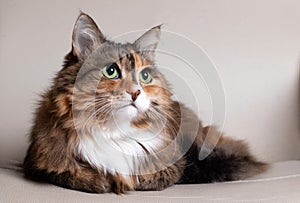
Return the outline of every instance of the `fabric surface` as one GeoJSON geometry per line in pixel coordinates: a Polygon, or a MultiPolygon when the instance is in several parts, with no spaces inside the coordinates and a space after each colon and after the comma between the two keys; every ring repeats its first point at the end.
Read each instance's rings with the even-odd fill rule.
{"type": "Polygon", "coordinates": [[[25,180],[21,172],[13,169],[3,168],[0,169],[0,202],[126,202],[130,203],[137,202],[143,203],[152,202],[240,202],[300,202],[300,161],[287,161],[273,164],[271,169],[267,172],[252,178],[248,180],[222,183],[189,185],[175,185],[163,191],[139,192],[130,192],[126,195],[104,194],[92,194],[65,189],[49,184],[32,182],[28,180],[25,180]]]}

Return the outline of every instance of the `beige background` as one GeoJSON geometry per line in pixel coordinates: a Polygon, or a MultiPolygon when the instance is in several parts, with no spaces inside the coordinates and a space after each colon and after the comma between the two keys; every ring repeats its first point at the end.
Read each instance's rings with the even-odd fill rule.
{"type": "MultiPolygon", "coordinates": [[[[226,95],[226,108],[225,131],[230,135],[247,140],[253,152],[267,161],[275,161],[300,158],[299,95],[300,2],[296,0],[256,0],[242,1],[238,0],[224,1],[185,1],[179,4],[174,1],[160,1],[156,0],[138,1],[94,1],[90,0],[82,1],[77,0],[73,1],[0,0],[0,90],[1,94],[0,117],[0,160],[9,159],[22,160],[26,149],[27,137],[31,123],[32,113],[39,93],[48,87],[53,76],[61,67],[63,57],[70,49],[72,28],[80,9],[90,14],[96,21],[106,35],[113,37],[129,31],[144,29],[165,22],[165,29],[181,34],[189,38],[203,48],[215,64],[223,82],[226,95]]],[[[200,108],[204,122],[209,122],[209,114],[204,104],[200,108]]],[[[175,88],[179,95],[184,90],[175,88]]]]}

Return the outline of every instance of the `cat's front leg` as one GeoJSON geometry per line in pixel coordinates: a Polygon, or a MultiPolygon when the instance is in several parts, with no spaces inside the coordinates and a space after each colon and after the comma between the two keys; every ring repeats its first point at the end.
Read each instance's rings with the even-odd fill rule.
{"type": "MultiPolygon", "coordinates": [[[[117,194],[121,194],[126,192],[127,190],[131,190],[132,186],[128,185],[127,182],[116,174],[104,173],[103,171],[92,168],[89,164],[79,161],[75,161],[75,158],[71,161],[61,157],[60,162],[56,164],[44,164],[38,161],[34,162],[38,158],[30,156],[32,154],[28,154],[24,160],[23,169],[26,177],[37,181],[48,182],[62,187],[86,192],[93,193],[106,193],[113,192],[117,194]]],[[[44,156],[41,160],[47,160],[44,156]]]]}
{"type": "Polygon", "coordinates": [[[135,190],[146,191],[160,191],[172,185],[173,185],[179,180],[183,173],[185,162],[184,158],[179,160],[179,161],[163,170],[161,170],[152,174],[140,175],[137,176],[137,183],[135,187],[135,190]]]}

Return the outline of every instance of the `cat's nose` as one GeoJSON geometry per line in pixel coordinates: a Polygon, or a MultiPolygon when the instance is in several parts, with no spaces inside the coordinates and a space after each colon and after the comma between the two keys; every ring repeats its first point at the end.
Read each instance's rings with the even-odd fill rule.
{"type": "Polygon", "coordinates": [[[131,93],[132,100],[135,101],[140,94],[141,92],[142,91],[138,90],[133,93],[131,93]]]}

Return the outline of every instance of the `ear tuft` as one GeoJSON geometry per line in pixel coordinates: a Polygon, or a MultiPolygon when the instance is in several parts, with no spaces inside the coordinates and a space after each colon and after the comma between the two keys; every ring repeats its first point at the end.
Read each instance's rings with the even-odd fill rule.
{"type": "Polygon", "coordinates": [[[136,50],[142,53],[142,55],[153,60],[154,59],[155,51],[159,43],[160,39],[161,31],[161,25],[154,27],[145,33],[132,44],[135,46],[136,50]]]}
{"type": "Polygon", "coordinates": [[[73,31],[72,42],[72,46],[73,54],[78,57],[79,60],[82,61],[86,59],[89,54],[102,44],[105,40],[104,36],[103,35],[99,29],[96,24],[90,16],[82,12],[81,12],[75,24],[73,31]]]}

